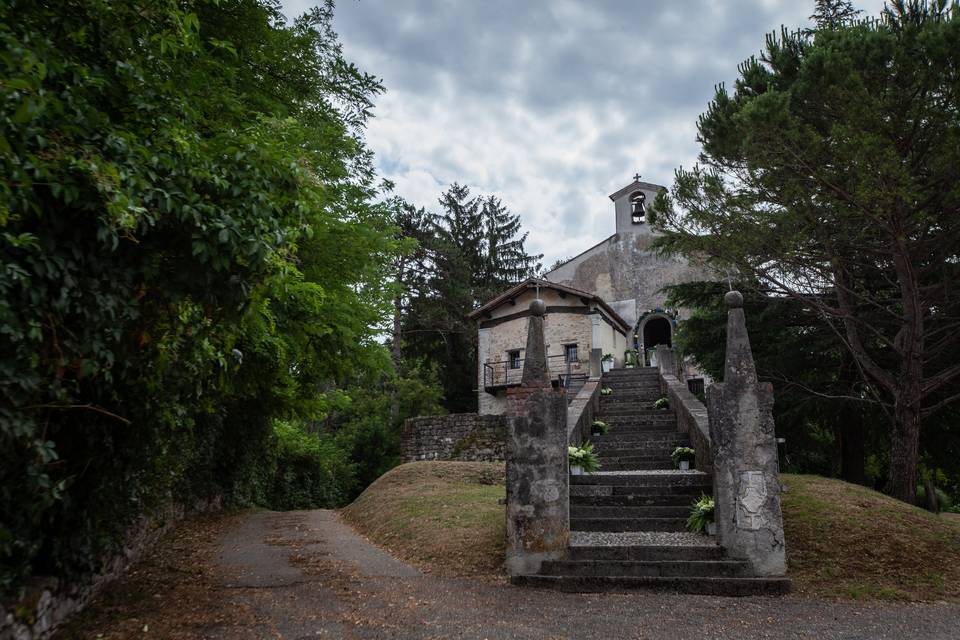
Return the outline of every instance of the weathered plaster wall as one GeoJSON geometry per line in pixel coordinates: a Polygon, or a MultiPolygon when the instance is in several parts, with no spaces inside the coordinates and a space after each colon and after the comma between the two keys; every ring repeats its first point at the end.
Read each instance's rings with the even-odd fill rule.
{"type": "Polygon", "coordinates": [[[650,249],[655,236],[649,225],[643,224],[635,232],[616,234],[544,276],[548,280],[590,292],[602,297],[622,315],[627,322],[632,324],[648,309],[665,306],[666,296],[659,290],[668,285],[711,278],[704,265],[690,263],[678,257],[660,257],[650,249]]]}
{"type": "MultiPolygon", "coordinates": [[[[619,367],[622,362],[626,339],[599,313],[590,313],[590,308],[578,297],[570,295],[563,299],[554,291],[542,288],[540,296],[549,309],[543,320],[548,360],[553,377],[566,372],[566,365],[560,357],[564,354],[564,345],[577,344],[579,362],[571,363],[571,373],[590,373],[589,354],[594,345],[594,335],[599,337],[605,351],[615,353],[619,367]]],[[[504,304],[491,312],[491,317],[480,320],[478,332],[478,412],[483,415],[503,414],[507,409],[505,393],[491,394],[484,390],[484,364],[500,362],[495,371],[496,376],[509,376],[519,382],[520,370],[505,370],[509,350],[520,350],[523,359],[529,316],[510,317],[525,313],[530,301],[536,297],[535,292],[529,291],[518,296],[514,305],[504,304]]]]}
{"type": "Polygon", "coordinates": [[[506,418],[499,415],[453,414],[444,416],[417,417],[406,420],[401,439],[401,457],[404,462],[427,460],[492,461],[505,460],[506,418]]]}

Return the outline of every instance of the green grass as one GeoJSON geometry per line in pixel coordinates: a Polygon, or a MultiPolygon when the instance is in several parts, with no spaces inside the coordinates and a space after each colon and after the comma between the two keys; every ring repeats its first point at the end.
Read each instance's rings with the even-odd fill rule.
{"type": "Polygon", "coordinates": [[[504,557],[505,521],[503,506],[497,502],[505,496],[503,481],[503,463],[421,462],[402,465],[390,471],[375,482],[353,503],[341,511],[343,517],[371,540],[424,571],[449,575],[499,575],[504,557]]]}
{"type": "MultiPolygon", "coordinates": [[[[802,596],[879,600],[960,600],[960,518],[933,514],[892,499],[867,488],[817,476],[783,474],[785,491],[782,495],[789,573],[794,582],[794,592],[802,596]]],[[[497,502],[504,497],[503,463],[417,462],[397,467],[380,478],[342,513],[345,519],[376,543],[425,571],[449,575],[501,575],[504,555],[505,529],[504,507],[497,502]]]]}

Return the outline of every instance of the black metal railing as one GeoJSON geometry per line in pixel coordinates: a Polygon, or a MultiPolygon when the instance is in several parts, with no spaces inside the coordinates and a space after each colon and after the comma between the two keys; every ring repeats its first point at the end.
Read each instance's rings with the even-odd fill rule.
{"type": "MultiPolygon", "coordinates": [[[[484,389],[489,392],[520,384],[523,370],[524,359],[509,360],[484,363],[484,389]]],[[[562,386],[569,377],[589,373],[589,362],[582,362],[578,360],[567,360],[565,355],[547,356],[547,363],[551,380],[558,380],[562,386]]]]}
{"type": "Polygon", "coordinates": [[[691,378],[687,380],[688,389],[695,395],[700,396],[705,393],[705,382],[704,378],[691,378]]]}

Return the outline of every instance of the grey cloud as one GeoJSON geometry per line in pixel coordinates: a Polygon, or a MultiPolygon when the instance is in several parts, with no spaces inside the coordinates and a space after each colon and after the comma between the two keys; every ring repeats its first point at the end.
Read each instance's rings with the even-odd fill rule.
{"type": "MultiPolygon", "coordinates": [[[[474,186],[478,192],[496,192],[511,209],[523,216],[533,250],[546,252],[545,263],[587,247],[613,231],[612,209],[606,195],[626,183],[636,170],[652,181],[670,185],[675,167],[693,165],[698,151],[692,126],[707,104],[717,83],[730,83],[737,77],[736,64],[761,50],[765,34],[781,26],[804,27],[814,0],[687,0],[673,3],[631,0],[579,1],[561,0],[339,0],[334,23],[349,59],[384,80],[388,93],[367,138],[378,155],[379,169],[390,178],[429,174],[440,185],[456,180],[474,186]]],[[[284,0],[285,11],[292,17],[311,3],[306,0],[284,0]]],[[[883,0],[861,0],[857,3],[876,15],[883,0]]],[[[417,203],[435,207],[436,199],[417,203]]]]}

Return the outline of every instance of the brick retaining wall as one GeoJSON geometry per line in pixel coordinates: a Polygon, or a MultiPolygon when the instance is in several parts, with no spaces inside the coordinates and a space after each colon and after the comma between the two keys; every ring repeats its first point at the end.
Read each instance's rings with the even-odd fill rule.
{"type": "Polygon", "coordinates": [[[403,462],[426,460],[487,461],[505,461],[506,415],[451,414],[443,416],[431,416],[411,418],[405,421],[401,444],[401,456],[403,462]]]}

